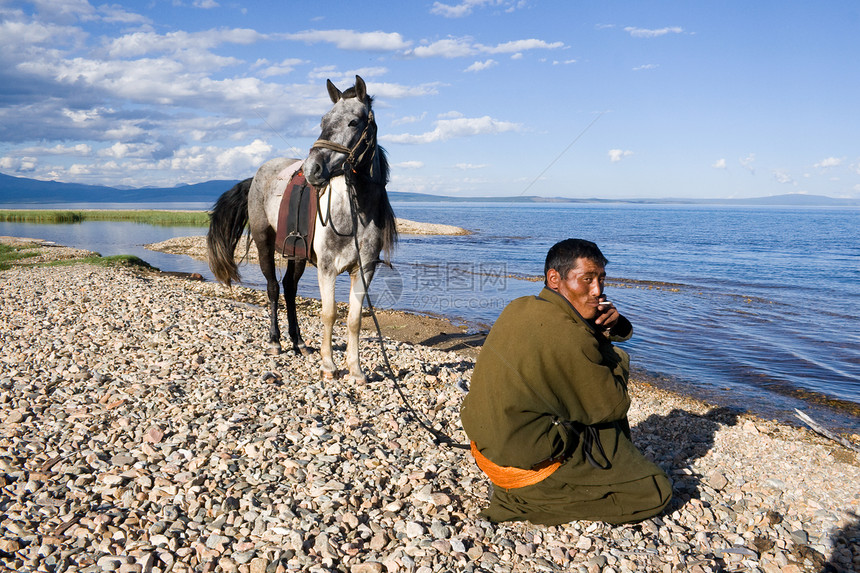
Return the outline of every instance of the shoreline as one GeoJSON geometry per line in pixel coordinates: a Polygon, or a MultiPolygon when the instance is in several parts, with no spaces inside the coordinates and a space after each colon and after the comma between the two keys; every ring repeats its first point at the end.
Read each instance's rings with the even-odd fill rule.
{"type": "MultiPolygon", "coordinates": [[[[361,354],[370,381],[364,386],[319,381],[319,356],[264,355],[267,310],[257,302],[265,293],[142,270],[78,264],[57,267],[15,266],[0,273],[0,335],[4,350],[0,366],[0,508],[0,562],[17,571],[64,560],[81,571],[107,570],[132,563],[162,571],[217,570],[252,573],[271,567],[357,571],[461,570],[469,563],[486,571],[597,570],[789,571],[851,570],[860,564],[856,540],[860,523],[860,462],[853,452],[812,432],[674,394],[637,378],[631,381],[631,426],[637,445],[672,476],[675,496],[666,513],[637,525],[615,527],[581,521],[548,529],[524,523],[493,525],[476,517],[489,496],[488,481],[464,452],[435,446],[410,417],[382,373],[374,333],[363,334],[361,354]]],[[[412,405],[460,443],[466,439],[459,425],[458,409],[474,358],[391,338],[385,342],[412,405]]],[[[307,341],[315,347],[319,338],[318,301],[303,299],[298,309],[307,341]]],[[[40,260],[75,257],[74,249],[43,246],[40,260]]],[[[397,313],[391,312],[390,330],[413,336],[397,313]]],[[[338,323],[335,342],[337,362],[343,364],[343,325],[338,323]]]]}
{"type": "MultiPolygon", "coordinates": [[[[463,322],[455,317],[423,314],[408,311],[376,309],[384,335],[406,342],[426,345],[441,349],[455,349],[465,352],[474,347],[472,357],[476,358],[481,343],[491,325],[470,323],[472,328],[465,327],[463,322]],[[415,333],[406,337],[403,332],[403,323],[408,323],[415,333]]],[[[634,364],[633,369],[639,378],[647,378],[650,383],[679,394],[722,407],[743,407],[752,414],[767,418],[777,419],[783,423],[803,425],[789,410],[758,404],[758,410],[750,408],[749,404],[721,393],[715,388],[700,388],[685,380],[673,380],[660,373],[649,373],[634,364]]],[[[814,417],[832,412],[836,415],[860,419],[860,405],[831,397],[821,393],[794,389],[794,392],[776,393],[780,397],[798,401],[815,410],[809,413],[814,417]]],[[[158,243],[144,245],[146,249],[177,255],[185,255],[204,262],[208,259],[205,237],[177,237],[158,243]]],[[[256,246],[252,241],[247,257],[248,263],[257,264],[256,246]]],[[[237,247],[237,260],[245,255],[244,239],[237,247]]],[[[265,306],[267,301],[261,293],[258,304],[265,306]]],[[[367,330],[368,322],[364,321],[362,330],[367,330]]],[[[855,435],[854,441],[860,443],[860,435],[855,435]]]]}
{"type": "MultiPolygon", "coordinates": [[[[456,350],[475,358],[491,325],[476,323],[449,316],[390,309],[376,309],[383,335],[402,341],[443,350],[456,350]]],[[[728,395],[716,388],[700,387],[687,380],[672,379],[659,372],[651,372],[633,363],[632,372],[640,379],[670,392],[719,407],[738,408],[758,417],[800,427],[807,427],[789,408],[777,408],[758,402],[750,403],[728,395]]],[[[812,408],[808,413],[817,421],[832,415],[860,420],[860,405],[831,397],[821,393],[795,389],[782,393],[774,393],[778,397],[801,402],[804,408],[812,408]]],[[[205,236],[174,237],[162,242],[144,245],[145,249],[170,254],[187,256],[202,262],[207,262],[207,250],[205,236]]],[[[245,256],[247,263],[257,264],[256,248],[252,241],[246,257],[243,238],[237,246],[237,259],[245,256]]],[[[243,300],[266,307],[267,303],[264,291],[248,288],[249,294],[242,295],[243,300]]],[[[860,434],[844,428],[838,419],[833,419],[841,434],[860,444],[860,434]]],[[[366,307],[363,312],[362,330],[369,333],[373,326],[366,307]]],[[[0,241],[27,242],[48,243],[39,239],[0,237],[0,241]]],[[[437,226],[406,221],[415,228],[423,225],[425,232],[430,233],[437,226]]],[[[94,254],[88,251],[53,245],[74,252],[94,254]]],[[[338,308],[346,308],[345,303],[338,303],[338,308]]],[[[299,298],[308,302],[319,300],[299,298]]],[[[168,273],[181,277],[183,273],[168,273]]]]}

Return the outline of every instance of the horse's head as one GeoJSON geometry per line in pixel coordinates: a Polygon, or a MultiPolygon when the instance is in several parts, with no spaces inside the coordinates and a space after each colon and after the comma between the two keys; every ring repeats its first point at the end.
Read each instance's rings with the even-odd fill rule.
{"type": "Polygon", "coordinates": [[[343,174],[346,163],[352,169],[357,171],[373,162],[377,147],[376,128],[372,110],[372,98],[367,95],[365,82],[357,75],[355,86],[342,92],[328,79],[327,87],[330,98],[334,104],[330,111],[324,115],[321,121],[321,132],[304,163],[303,170],[307,181],[317,188],[324,187],[332,177],[343,174]]]}

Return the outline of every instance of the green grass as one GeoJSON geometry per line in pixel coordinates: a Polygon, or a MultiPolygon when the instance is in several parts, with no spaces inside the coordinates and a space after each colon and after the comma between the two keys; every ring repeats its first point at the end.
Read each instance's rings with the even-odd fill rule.
{"type": "Polygon", "coordinates": [[[111,267],[115,266],[124,267],[134,267],[146,270],[159,270],[135,255],[117,255],[105,257],[98,255],[93,255],[83,258],[57,261],[53,261],[45,264],[44,266],[64,266],[78,264],[93,264],[106,267],[111,267]]]}
{"type": "MultiPolygon", "coordinates": [[[[137,256],[129,255],[117,255],[105,257],[96,254],[81,258],[47,262],[37,266],[64,266],[85,263],[108,267],[116,266],[149,270],[159,270],[137,256]]],[[[15,246],[0,244],[0,271],[10,270],[12,261],[18,261],[40,255],[40,249],[37,245],[15,246]]]]}
{"type": "Polygon", "coordinates": [[[182,226],[207,227],[209,223],[208,213],[204,211],[131,210],[102,210],[82,211],[39,209],[31,210],[0,210],[0,221],[54,224],[70,224],[91,221],[134,222],[160,226],[182,226]]]}
{"type": "Polygon", "coordinates": [[[8,261],[14,261],[36,256],[38,255],[38,251],[34,251],[32,246],[22,247],[14,247],[0,243],[0,270],[8,270],[11,266],[8,261]]]}

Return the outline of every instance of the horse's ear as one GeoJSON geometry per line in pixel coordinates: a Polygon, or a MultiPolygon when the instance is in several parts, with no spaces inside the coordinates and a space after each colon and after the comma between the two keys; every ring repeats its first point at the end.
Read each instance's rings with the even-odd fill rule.
{"type": "Polygon", "coordinates": [[[327,78],[327,87],[328,93],[333,103],[337,103],[342,97],[342,92],[327,78]]]}
{"type": "Polygon", "coordinates": [[[364,101],[367,94],[366,85],[364,81],[360,76],[356,75],[356,80],[355,84],[356,96],[359,101],[364,101]]]}

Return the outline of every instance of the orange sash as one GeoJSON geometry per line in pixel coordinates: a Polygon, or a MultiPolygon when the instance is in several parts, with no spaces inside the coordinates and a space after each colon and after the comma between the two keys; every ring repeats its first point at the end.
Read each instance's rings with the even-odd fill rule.
{"type": "Polygon", "coordinates": [[[496,485],[505,489],[514,489],[536,484],[545,479],[557,470],[562,464],[562,460],[547,460],[538,464],[529,470],[507,466],[499,466],[480,453],[474,441],[471,441],[471,452],[478,466],[490,479],[496,485]]]}

